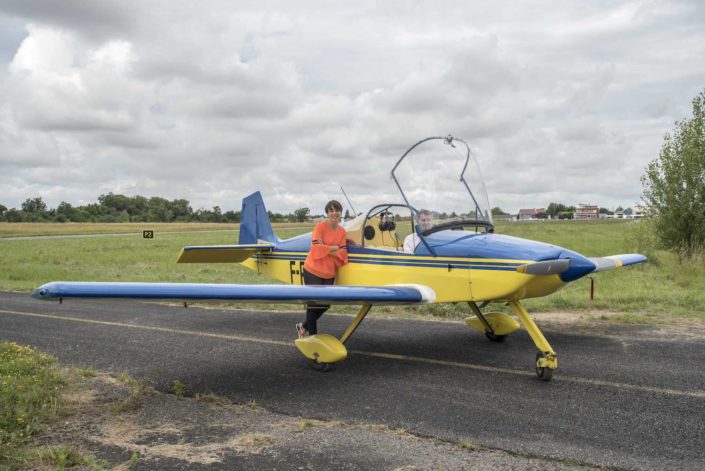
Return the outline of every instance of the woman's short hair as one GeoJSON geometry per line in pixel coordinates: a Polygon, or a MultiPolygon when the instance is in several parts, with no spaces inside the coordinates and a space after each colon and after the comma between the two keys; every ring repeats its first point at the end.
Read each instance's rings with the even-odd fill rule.
{"type": "Polygon", "coordinates": [[[325,206],[325,214],[326,212],[327,214],[330,209],[335,209],[341,212],[342,212],[342,207],[341,203],[336,200],[330,200],[325,206]]]}

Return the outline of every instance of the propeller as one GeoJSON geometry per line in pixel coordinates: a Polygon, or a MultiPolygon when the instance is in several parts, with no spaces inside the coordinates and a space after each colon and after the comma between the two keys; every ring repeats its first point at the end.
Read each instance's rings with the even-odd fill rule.
{"type": "Polygon", "coordinates": [[[542,261],[520,266],[516,268],[517,272],[533,275],[553,275],[560,274],[568,270],[570,266],[570,259],[565,258],[561,259],[558,259],[542,261]]]}

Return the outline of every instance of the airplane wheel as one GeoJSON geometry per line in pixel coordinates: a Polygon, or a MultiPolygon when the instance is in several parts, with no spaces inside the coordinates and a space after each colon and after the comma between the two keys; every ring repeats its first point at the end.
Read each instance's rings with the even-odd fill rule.
{"type": "Polygon", "coordinates": [[[488,339],[493,342],[503,342],[507,336],[505,335],[497,335],[487,331],[486,330],[485,334],[488,339]]]}
{"type": "Polygon", "coordinates": [[[552,369],[545,367],[539,367],[539,360],[547,357],[547,354],[544,352],[538,352],[536,356],[536,364],[535,368],[538,379],[542,381],[550,381],[552,377],[553,371],[552,369]]]}
{"type": "Polygon", "coordinates": [[[319,362],[315,360],[311,360],[311,365],[313,369],[319,372],[327,372],[332,370],[335,364],[331,363],[319,362]]]}

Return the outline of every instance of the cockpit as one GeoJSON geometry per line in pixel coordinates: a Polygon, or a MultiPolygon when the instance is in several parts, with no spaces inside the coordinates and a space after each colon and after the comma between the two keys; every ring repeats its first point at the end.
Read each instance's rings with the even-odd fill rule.
{"type": "Polygon", "coordinates": [[[466,142],[451,136],[441,137],[430,137],[416,143],[403,154],[391,171],[391,177],[399,191],[402,201],[377,205],[353,219],[344,223],[348,236],[349,247],[362,247],[400,252],[417,253],[420,246],[426,248],[420,252],[436,255],[427,238],[437,232],[454,230],[476,232],[493,232],[492,216],[485,186],[476,160],[466,142]]]}

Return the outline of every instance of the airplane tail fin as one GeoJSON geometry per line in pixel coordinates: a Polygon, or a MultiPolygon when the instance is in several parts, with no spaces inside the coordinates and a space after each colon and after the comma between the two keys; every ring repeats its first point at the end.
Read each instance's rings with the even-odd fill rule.
{"type": "Polygon", "coordinates": [[[241,220],[239,238],[238,244],[256,244],[260,241],[266,241],[272,243],[278,242],[279,240],[274,233],[260,192],[258,191],[243,199],[241,214],[241,220]]]}

